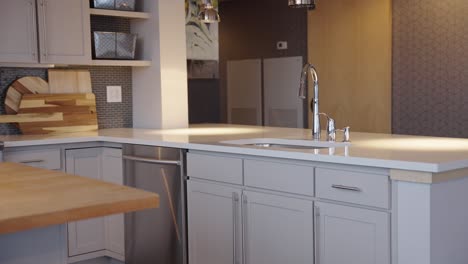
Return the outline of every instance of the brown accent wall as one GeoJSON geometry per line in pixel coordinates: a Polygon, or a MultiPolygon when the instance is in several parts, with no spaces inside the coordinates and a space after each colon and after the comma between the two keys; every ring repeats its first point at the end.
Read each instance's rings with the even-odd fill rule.
{"type": "Polygon", "coordinates": [[[406,134],[456,137],[468,137],[468,0],[393,0],[393,133],[406,134]]]}
{"type": "Polygon", "coordinates": [[[307,57],[307,10],[288,8],[288,0],[227,0],[220,2],[219,8],[222,22],[219,24],[220,68],[220,83],[221,87],[220,94],[220,114],[222,122],[226,122],[226,62],[229,60],[236,60],[260,58],[269,58],[295,56],[303,56],[305,62],[307,57]],[[276,50],[276,41],[288,41],[288,50],[276,50]]]}
{"type": "MultiPolygon", "coordinates": [[[[377,108],[379,103],[384,105],[391,101],[391,131],[396,134],[404,134],[455,137],[468,137],[468,0],[451,0],[447,1],[433,0],[392,0],[392,39],[391,66],[388,70],[391,74],[391,81],[386,82],[384,78],[377,78],[376,69],[362,63],[358,55],[361,52],[367,53],[376,51],[365,45],[355,46],[355,36],[361,33],[363,28],[376,25],[372,23],[359,23],[357,29],[351,26],[362,18],[362,14],[371,10],[371,1],[335,0],[333,1],[320,1],[316,11],[309,13],[309,60],[317,65],[322,78],[321,86],[322,92],[322,111],[328,111],[338,117],[339,123],[350,123],[354,131],[363,129],[360,125],[356,126],[353,119],[357,118],[372,123],[379,115],[374,109],[370,100],[374,100],[377,108]],[[366,75],[374,78],[373,89],[366,90],[362,85],[358,85],[359,79],[355,73],[360,67],[366,75]],[[371,93],[382,89],[382,85],[391,82],[391,94],[387,99],[371,93]],[[330,12],[330,6],[335,6],[336,11],[330,12]],[[343,5],[337,8],[340,1],[343,5]]],[[[370,35],[371,39],[387,29],[377,26],[376,31],[370,35]]],[[[377,59],[381,55],[374,53],[373,57],[377,59]]],[[[370,12],[378,19],[378,13],[370,12]]]]}
{"type": "MultiPolygon", "coordinates": [[[[308,19],[308,61],[316,66],[319,74],[320,98],[320,110],[330,115],[336,120],[338,127],[351,126],[351,131],[391,133],[391,45],[392,41],[391,30],[391,0],[328,0],[317,2],[317,10],[309,12],[308,19]]],[[[314,93],[309,89],[309,101],[314,93]]]]}

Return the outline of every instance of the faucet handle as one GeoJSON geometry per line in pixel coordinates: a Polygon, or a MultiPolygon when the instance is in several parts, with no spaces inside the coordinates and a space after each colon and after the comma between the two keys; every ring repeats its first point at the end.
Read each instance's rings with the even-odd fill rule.
{"type": "Polygon", "coordinates": [[[325,113],[320,113],[320,115],[322,115],[326,117],[327,119],[327,140],[330,141],[335,141],[336,139],[336,125],[335,120],[325,113]]]}

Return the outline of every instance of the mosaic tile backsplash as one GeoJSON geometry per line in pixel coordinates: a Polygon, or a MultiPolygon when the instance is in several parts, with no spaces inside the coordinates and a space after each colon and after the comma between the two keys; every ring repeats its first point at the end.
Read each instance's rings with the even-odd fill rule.
{"type": "Polygon", "coordinates": [[[458,137],[468,137],[468,0],[451,0],[447,1],[433,0],[393,0],[393,132],[400,134],[458,137]]]}
{"type": "MultiPolygon", "coordinates": [[[[96,96],[98,119],[99,128],[109,128],[132,127],[132,71],[131,67],[100,67],[72,67],[75,69],[86,69],[90,71],[91,75],[93,92],[96,96]],[[115,85],[122,86],[122,103],[106,103],[106,86],[113,86],[115,85]]],[[[0,113],[5,113],[4,106],[4,98],[8,87],[15,79],[26,76],[39,76],[47,81],[47,69],[21,68],[0,68],[0,113]]],[[[99,16],[91,16],[91,32],[95,31],[130,32],[130,20],[123,18],[99,16]]],[[[20,132],[13,124],[0,124],[0,135],[19,134],[20,132]]]]}
{"type": "MultiPolygon", "coordinates": [[[[96,96],[98,119],[99,128],[107,128],[132,127],[132,69],[129,67],[79,67],[79,69],[88,69],[91,74],[93,92],[96,96]],[[122,103],[106,103],[106,86],[117,85],[122,86],[122,103]]],[[[15,79],[26,76],[39,76],[47,81],[47,69],[19,68],[0,68],[0,113],[5,114],[4,104],[4,100],[7,88],[15,79]]],[[[18,134],[21,132],[12,124],[0,124],[0,134],[5,135],[18,134]]]]}

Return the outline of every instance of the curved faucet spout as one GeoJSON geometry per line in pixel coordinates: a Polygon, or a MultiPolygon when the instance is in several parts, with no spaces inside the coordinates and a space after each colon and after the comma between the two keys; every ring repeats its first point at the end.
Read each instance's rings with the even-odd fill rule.
{"type": "Polygon", "coordinates": [[[307,100],[306,92],[307,88],[307,82],[308,72],[310,72],[312,78],[314,90],[314,96],[311,103],[311,109],[313,113],[313,129],[312,134],[314,139],[319,140],[320,136],[321,127],[320,129],[319,108],[319,95],[318,74],[316,68],[312,64],[308,63],[304,65],[302,70],[300,83],[299,94],[299,98],[307,100]]]}
{"type": "Polygon", "coordinates": [[[311,64],[307,63],[309,64],[305,64],[302,70],[300,82],[299,97],[299,98],[304,99],[308,99],[306,98],[307,84],[307,78],[308,76],[307,74],[309,71],[312,77],[312,81],[314,82],[314,87],[319,85],[318,84],[318,76],[316,68],[311,64]]]}

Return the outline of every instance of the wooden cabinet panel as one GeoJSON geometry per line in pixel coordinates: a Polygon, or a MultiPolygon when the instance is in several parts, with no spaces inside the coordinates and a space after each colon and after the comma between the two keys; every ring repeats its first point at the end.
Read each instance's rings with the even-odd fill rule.
{"type": "Polygon", "coordinates": [[[35,0],[3,0],[0,10],[0,31],[2,35],[2,38],[0,42],[0,62],[5,63],[38,63],[37,48],[37,43],[36,4],[35,0]]]}
{"type": "Polygon", "coordinates": [[[39,42],[40,52],[40,63],[71,64],[91,64],[91,39],[89,5],[89,0],[71,0],[67,1],[59,0],[38,0],[38,13],[40,44],[39,42]]]}

